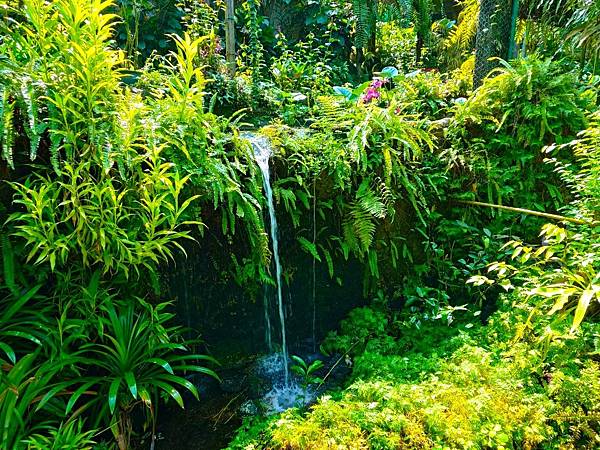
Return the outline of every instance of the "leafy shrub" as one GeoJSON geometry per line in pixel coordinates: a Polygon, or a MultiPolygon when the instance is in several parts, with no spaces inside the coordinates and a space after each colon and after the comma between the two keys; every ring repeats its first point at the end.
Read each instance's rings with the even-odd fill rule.
{"type": "Polygon", "coordinates": [[[445,153],[453,169],[466,168],[472,171],[466,191],[474,192],[478,199],[498,204],[512,204],[539,210],[556,209],[563,205],[567,192],[554,175],[550,166],[543,164],[542,147],[553,142],[565,143],[587,126],[586,113],[593,108],[595,96],[594,90],[580,83],[575,75],[560,63],[533,57],[519,60],[496,71],[473,94],[465,103],[456,107],[456,114],[448,131],[450,149],[445,153]],[[465,158],[465,148],[469,156],[465,158]]]}
{"type": "Polygon", "coordinates": [[[90,450],[94,448],[95,443],[92,439],[96,431],[94,430],[84,430],[84,423],[80,420],[74,420],[61,425],[58,429],[49,431],[49,436],[41,435],[33,435],[26,441],[28,450],[60,450],[70,448],[80,450],[90,450]]]}
{"type": "Polygon", "coordinates": [[[322,346],[329,351],[336,351],[343,352],[351,350],[358,344],[365,345],[369,338],[376,338],[385,335],[388,320],[384,313],[380,312],[368,307],[353,309],[349,314],[347,318],[342,321],[340,326],[341,330],[340,336],[335,332],[330,333],[322,346]]]}
{"type": "Polygon", "coordinates": [[[415,69],[415,60],[416,36],[414,28],[406,28],[401,26],[395,22],[392,21],[383,23],[379,26],[377,31],[379,35],[378,57],[382,62],[384,66],[395,66],[403,72],[409,72],[415,69]]]}
{"type": "Polygon", "coordinates": [[[397,384],[386,382],[358,382],[352,385],[340,401],[335,402],[324,397],[304,419],[291,412],[285,413],[277,423],[277,427],[273,432],[273,439],[280,448],[325,448],[332,445],[345,445],[351,448],[433,448],[436,444],[459,448],[488,447],[535,446],[553,436],[553,430],[545,423],[553,405],[544,396],[527,393],[509,366],[495,366],[493,357],[482,348],[463,346],[443,365],[439,372],[417,384],[397,384]]]}

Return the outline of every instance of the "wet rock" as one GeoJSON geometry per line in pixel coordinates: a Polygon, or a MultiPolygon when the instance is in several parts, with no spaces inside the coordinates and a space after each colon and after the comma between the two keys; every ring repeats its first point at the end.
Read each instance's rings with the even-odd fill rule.
{"type": "Polygon", "coordinates": [[[241,405],[239,411],[242,416],[254,416],[259,414],[259,409],[255,402],[251,400],[247,401],[241,405]]]}

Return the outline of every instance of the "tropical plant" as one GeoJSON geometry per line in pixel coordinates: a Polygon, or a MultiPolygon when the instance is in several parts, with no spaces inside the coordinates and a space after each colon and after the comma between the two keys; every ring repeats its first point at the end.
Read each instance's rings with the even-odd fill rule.
{"type": "Polygon", "coordinates": [[[95,442],[92,439],[97,430],[84,430],[84,422],[80,419],[61,424],[57,429],[53,429],[48,432],[49,436],[38,434],[33,435],[28,438],[26,442],[28,450],[63,450],[69,448],[81,450],[93,450],[95,442]]]}
{"type": "Polygon", "coordinates": [[[300,357],[296,355],[292,355],[291,357],[295,364],[290,367],[293,372],[300,376],[301,380],[301,384],[305,391],[305,395],[310,385],[322,383],[323,380],[319,377],[314,374],[324,366],[323,362],[317,359],[310,363],[310,364],[300,357]]]}
{"type": "Polygon", "coordinates": [[[185,374],[201,373],[218,378],[214,371],[201,365],[201,361],[216,363],[210,356],[188,353],[194,342],[180,339],[180,327],[173,327],[168,323],[174,315],[165,311],[169,304],[165,302],[154,307],[140,300],[120,302],[107,298],[101,308],[102,315],[99,321],[100,332],[97,342],[84,343],[79,350],[80,366],[89,368],[92,375],[81,377],[80,386],[69,399],[66,409],[67,415],[89,390],[97,393],[92,399],[82,403],[86,409],[94,403],[98,409],[96,424],[107,417],[120,449],[129,448],[132,429],[131,415],[137,404],[142,406],[154,433],[156,422],[156,411],[159,394],[172,399],[183,408],[184,404],[180,389],[184,388],[198,398],[198,391],[192,382],[185,378],[185,374]]]}
{"type": "Polygon", "coordinates": [[[423,49],[429,42],[432,21],[431,14],[435,8],[440,8],[439,2],[435,0],[379,0],[375,1],[353,0],[352,3],[356,21],[355,44],[357,48],[369,47],[371,51],[375,52],[375,42],[377,23],[380,17],[384,17],[388,20],[398,20],[405,23],[413,21],[417,37],[416,50],[416,62],[420,63],[423,49]]]}
{"type": "MultiPolygon", "coordinates": [[[[187,4],[196,2],[180,2],[173,0],[117,0],[113,9],[121,19],[117,25],[115,34],[119,45],[127,54],[129,59],[138,65],[154,52],[164,53],[172,48],[173,41],[168,36],[182,33],[182,25],[181,20],[184,15],[184,8],[187,4]]],[[[205,5],[204,0],[199,3],[205,5]]]]}
{"type": "Polygon", "coordinates": [[[557,0],[541,1],[531,0],[528,6],[531,11],[541,11],[543,20],[563,28],[563,37],[567,43],[571,43],[577,48],[581,49],[584,56],[583,60],[587,60],[591,62],[592,67],[595,67],[598,61],[600,44],[600,2],[597,0],[557,0]]]}
{"type": "Polygon", "coordinates": [[[51,325],[48,319],[48,314],[52,309],[44,297],[36,295],[42,286],[38,285],[17,296],[10,294],[0,301],[0,349],[5,354],[0,358],[1,362],[5,356],[10,364],[16,364],[18,355],[27,354],[42,346],[48,337],[51,325]]]}
{"type": "MultiPolygon", "coordinates": [[[[594,316],[600,301],[600,271],[597,235],[600,191],[597,179],[600,173],[598,153],[600,118],[597,114],[592,115],[589,127],[580,133],[579,138],[566,144],[549,146],[544,151],[550,155],[557,155],[559,149],[570,148],[576,157],[576,169],[554,157],[548,161],[554,164],[558,173],[576,195],[570,209],[575,217],[565,219],[572,229],[549,223],[543,226],[540,233],[541,245],[528,244],[517,240],[509,241],[505,246],[512,251],[511,256],[517,266],[502,262],[490,264],[488,271],[511,288],[513,284],[523,285],[527,297],[536,300],[536,307],[530,314],[528,325],[542,313],[552,316],[557,315],[559,322],[572,317],[571,332],[577,331],[586,316],[594,316]]],[[[495,282],[484,276],[476,276],[470,281],[480,284],[491,284],[495,282]]]]}
{"type": "MultiPolygon", "coordinates": [[[[543,160],[542,148],[552,142],[565,143],[586,127],[586,113],[594,108],[595,95],[594,88],[581,84],[573,73],[559,64],[548,59],[532,57],[515,61],[495,71],[467,101],[456,106],[456,114],[450,124],[448,135],[454,142],[445,154],[455,171],[464,166],[461,160],[466,151],[472,152],[468,169],[474,171],[470,191],[475,191],[479,199],[491,203],[507,205],[511,203],[520,207],[541,210],[556,210],[563,205],[568,194],[549,165],[542,164],[543,160]],[[519,179],[519,186],[515,188],[509,180],[519,179]]],[[[472,193],[467,190],[459,195],[463,198],[472,198],[472,193]]]]}
{"type": "Polygon", "coordinates": [[[471,53],[474,43],[477,30],[477,22],[480,6],[480,0],[462,0],[460,3],[461,10],[458,17],[457,24],[451,30],[449,35],[444,44],[446,51],[452,55],[447,57],[451,63],[455,61],[460,61],[467,53],[471,53]]]}
{"type": "Polygon", "coordinates": [[[25,441],[28,437],[41,432],[52,432],[57,424],[58,418],[64,417],[64,402],[59,399],[58,395],[65,395],[74,383],[73,381],[59,381],[63,369],[75,360],[58,362],[42,362],[40,349],[19,358],[15,364],[4,364],[0,372],[0,418],[2,422],[0,442],[2,448],[8,448],[17,450],[26,448],[25,441]]]}

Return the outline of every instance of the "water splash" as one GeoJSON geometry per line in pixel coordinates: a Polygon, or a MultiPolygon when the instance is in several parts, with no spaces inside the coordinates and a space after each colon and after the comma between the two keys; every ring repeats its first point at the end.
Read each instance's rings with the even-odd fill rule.
{"type": "MultiPolygon", "coordinates": [[[[268,139],[263,136],[248,133],[243,136],[252,144],[255,159],[262,173],[263,179],[263,185],[265,192],[270,222],[270,229],[271,241],[273,249],[273,256],[275,267],[277,298],[277,302],[281,331],[281,342],[282,350],[281,354],[283,362],[285,385],[287,386],[289,377],[288,368],[288,358],[286,336],[284,307],[282,294],[281,267],[279,255],[278,234],[278,230],[274,205],[272,188],[270,182],[270,173],[269,162],[273,152],[272,147],[268,139]]],[[[266,318],[268,318],[268,302],[265,302],[265,308],[266,318]]],[[[267,319],[267,324],[270,328],[270,321],[267,319]]]]}
{"type": "Polygon", "coordinates": [[[284,368],[281,363],[281,355],[277,354],[271,354],[259,359],[255,368],[257,374],[270,381],[271,385],[270,389],[262,396],[261,401],[266,410],[267,414],[277,413],[293,407],[299,407],[304,406],[312,402],[316,397],[316,390],[312,387],[305,388],[299,385],[293,378],[284,384],[284,368]]]}
{"type": "Polygon", "coordinates": [[[266,406],[267,414],[283,412],[289,408],[305,406],[313,401],[315,397],[315,394],[311,388],[305,389],[295,383],[287,386],[275,386],[263,397],[263,401],[266,406]]]}

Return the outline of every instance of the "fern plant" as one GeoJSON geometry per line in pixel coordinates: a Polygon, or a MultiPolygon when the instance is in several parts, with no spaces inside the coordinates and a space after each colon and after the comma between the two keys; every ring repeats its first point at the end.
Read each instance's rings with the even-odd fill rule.
{"type": "MultiPolygon", "coordinates": [[[[556,158],[549,159],[560,176],[577,195],[568,209],[584,223],[573,228],[548,223],[542,227],[540,234],[542,245],[527,244],[521,241],[510,241],[505,245],[511,252],[512,265],[505,262],[497,262],[490,265],[488,272],[496,276],[497,280],[505,286],[522,285],[527,296],[536,302],[528,321],[528,326],[542,314],[557,317],[558,323],[570,319],[572,333],[577,330],[585,318],[597,314],[600,297],[600,246],[597,233],[600,215],[600,186],[598,182],[600,171],[599,159],[600,127],[600,116],[596,113],[591,116],[590,126],[580,134],[579,138],[561,145],[551,145],[545,149],[546,154],[555,156],[560,149],[568,148],[573,151],[577,164],[562,163],[556,158]]],[[[486,277],[479,276],[471,278],[471,282],[479,284],[496,282],[486,277]]]]}
{"type": "Polygon", "coordinates": [[[451,65],[458,66],[464,58],[473,48],[474,43],[477,30],[477,23],[480,4],[480,0],[464,0],[460,2],[461,10],[459,14],[456,26],[452,28],[448,37],[444,44],[445,50],[451,54],[451,57],[446,56],[450,61],[451,65]]]}

